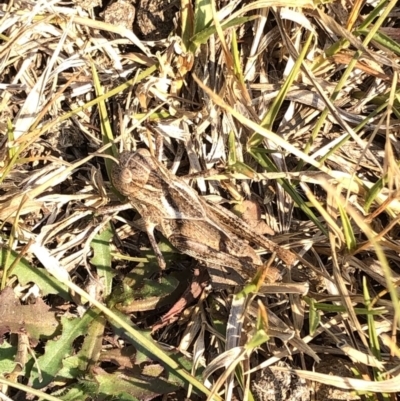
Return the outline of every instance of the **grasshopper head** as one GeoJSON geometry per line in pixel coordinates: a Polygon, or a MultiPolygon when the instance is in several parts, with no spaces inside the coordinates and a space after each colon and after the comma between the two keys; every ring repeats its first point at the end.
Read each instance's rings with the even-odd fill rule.
{"type": "Polygon", "coordinates": [[[150,153],[147,149],[140,149],[135,152],[124,152],[119,155],[119,164],[114,165],[111,173],[111,177],[115,188],[125,196],[130,196],[145,186],[152,171],[151,161],[152,161],[150,153]]]}

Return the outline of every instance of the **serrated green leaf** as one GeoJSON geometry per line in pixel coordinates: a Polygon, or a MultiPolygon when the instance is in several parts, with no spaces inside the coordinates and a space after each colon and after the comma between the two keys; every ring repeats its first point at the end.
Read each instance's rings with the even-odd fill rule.
{"type": "Polygon", "coordinates": [[[84,400],[90,397],[90,394],[85,394],[83,390],[79,386],[78,384],[75,384],[68,388],[67,391],[63,390],[61,395],[58,394],[58,392],[52,394],[53,396],[57,396],[60,400],[65,401],[79,401],[84,400]]]}
{"type": "Polygon", "coordinates": [[[92,400],[96,399],[97,400],[96,396],[98,388],[98,384],[93,381],[81,380],[77,383],[74,383],[66,388],[55,392],[51,395],[58,397],[59,400],[66,401],[73,401],[92,400]]]}
{"type": "Polygon", "coordinates": [[[106,318],[102,315],[98,315],[91,323],[88,330],[87,335],[84,340],[82,347],[79,353],[80,361],[79,370],[85,372],[91,367],[98,362],[101,350],[105,327],[106,323],[106,318]]]}
{"type": "Polygon", "coordinates": [[[140,311],[152,310],[161,306],[166,299],[176,290],[179,284],[179,280],[172,276],[164,277],[159,281],[144,279],[142,287],[138,289],[126,289],[123,293],[119,294],[115,290],[112,296],[110,302],[119,310],[125,313],[130,313],[140,311]]]}
{"type": "Polygon", "coordinates": [[[94,377],[95,381],[99,384],[99,393],[100,399],[106,399],[103,397],[115,396],[119,396],[125,393],[137,398],[141,400],[151,398],[158,395],[170,393],[177,390],[179,387],[166,381],[163,377],[157,378],[150,378],[146,379],[144,376],[128,374],[129,372],[125,375],[120,372],[110,374],[98,368],[94,377]]]}
{"type": "Polygon", "coordinates": [[[117,395],[117,397],[118,401],[139,401],[139,399],[124,392],[122,393],[117,395]]]}
{"type": "Polygon", "coordinates": [[[80,371],[79,369],[80,359],[79,352],[77,355],[71,356],[64,359],[63,358],[62,366],[61,370],[58,372],[57,377],[57,381],[64,381],[78,378],[82,373],[81,369],[80,371]]]}
{"type": "MultiPolygon", "coordinates": [[[[67,300],[71,299],[70,298],[67,287],[64,284],[59,282],[44,269],[32,266],[25,258],[21,258],[9,274],[17,276],[20,284],[24,286],[30,283],[35,283],[40,289],[43,295],[53,294],[57,294],[67,300]]],[[[8,261],[10,267],[19,256],[15,251],[9,251],[3,247],[0,251],[0,266],[4,267],[7,256],[7,252],[9,252],[8,261]]]]}
{"type": "Polygon", "coordinates": [[[62,333],[60,337],[55,340],[48,341],[45,348],[45,354],[38,358],[37,364],[35,364],[31,373],[31,378],[34,388],[43,388],[52,382],[61,368],[63,359],[71,355],[73,341],[80,336],[86,334],[90,323],[96,318],[97,314],[96,312],[90,309],[85,314],[82,318],[77,318],[69,319],[65,317],[61,317],[62,329],[62,333]],[[41,381],[37,367],[38,363],[42,377],[41,381]]]}

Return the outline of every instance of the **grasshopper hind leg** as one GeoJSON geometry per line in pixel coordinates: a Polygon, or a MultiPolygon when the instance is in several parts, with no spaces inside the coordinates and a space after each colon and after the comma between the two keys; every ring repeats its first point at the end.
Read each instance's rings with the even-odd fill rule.
{"type": "Polygon", "coordinates": [[[151,245],[156,257],[157,261],[159,265],[162,270],[165,270],[166,267],[166,263],[161,251],[158,246],[157,242],[154,235],[154,229],[156,225],[154,224],[155,223],[145,222],[145,226],[148,237],[151,245]]]}

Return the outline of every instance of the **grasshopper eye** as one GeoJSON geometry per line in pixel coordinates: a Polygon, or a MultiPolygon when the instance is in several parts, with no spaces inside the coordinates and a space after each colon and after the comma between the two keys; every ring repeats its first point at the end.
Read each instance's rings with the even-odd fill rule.
{"type": "Polygon", "coordinates": [[[131,171],[127,168],[123,168],[121,171],[120,175],[120,179],[123,184],[127,184],[131,182],[132,182],[132,175],[131,171]]]}

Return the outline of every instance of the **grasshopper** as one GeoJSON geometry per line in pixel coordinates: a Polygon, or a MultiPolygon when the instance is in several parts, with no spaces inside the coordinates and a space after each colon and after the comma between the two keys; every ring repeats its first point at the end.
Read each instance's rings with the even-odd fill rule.
{"type": "Polygon", "coordinates": [[[129,201],[142,217],[151,245],[155,253],[159,265],[163,270],[166,266],[165,261],[154,236],[154,230],[159,230],[177,250],[211,266],[218,266],[232,268],[247,277],[252,277],[262,264],[262,260],[250,244],[254,244],[271,252],[276,252],[277,256],[290,266],[296,260],[296,256],[265,237],[257,234],[242,220],[224,207],[207,202],[190,186],[181,178],[174,175],[146,149],[140,149],[135,152],[123,152],[119,158],[119,164],[114,166],[111,177],[114,185],[129,201]]]}

